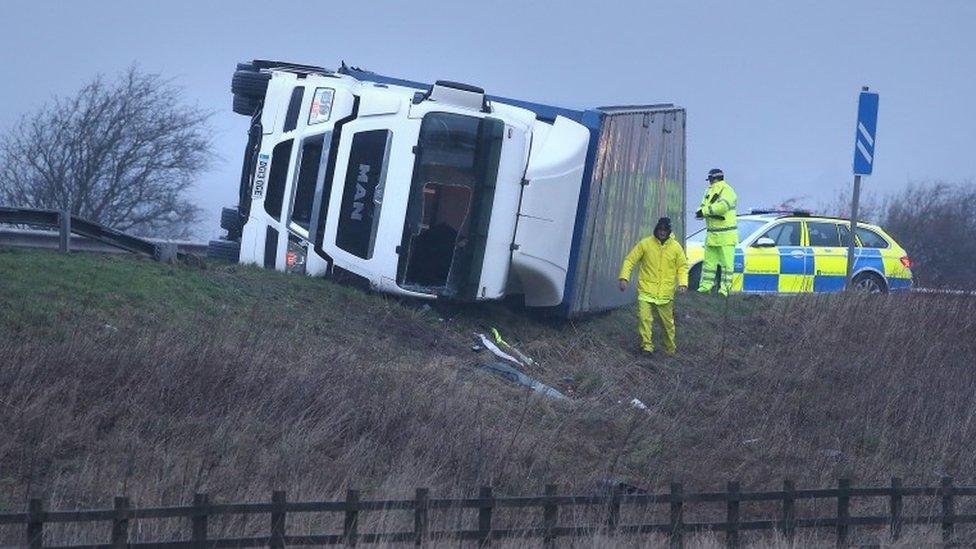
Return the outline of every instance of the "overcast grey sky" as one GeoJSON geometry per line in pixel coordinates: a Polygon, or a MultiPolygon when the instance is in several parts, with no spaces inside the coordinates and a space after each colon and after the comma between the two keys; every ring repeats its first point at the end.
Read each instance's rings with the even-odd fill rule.
{"type": "Polygon", "coordinates": [[[850,184],[856,98],[862,84],[881,93],[875,173],[865,181],[868,190],[890,192],[918,180],[939,179],[955,182],[976,179],[976,2],[967,0],[885,1],[696,1],[560,2],[427,0],[423,2],[323,1],[236,2],[85,0],[66,2],[0,0],[4,31],[0,35],[0,63],[5,75],[0,90],[0,130],[10,127],[22,113],[41,106],[52,94],[71,94],[96,73],[115,74],[134,62],[144,69],[177,78],[189,101],[218,112],[212,122],[221,163],[194,184],[193,194],[213,213],[201,236],[215,236],[217,209],[234,203],[247,120],[231,113],[230,78],[236,62],[253,58],[274,58],[335,67],[340,60],[381,73],[420,80],[449,79],[480,85],[490,93],[574,107],[647,102],[672,102],[687,108],[689,202],[697,202],[706,170],[721,166],[740,194],[740,208],[778,204],[783,198],[806,195],[813,204],[850,184]]]}

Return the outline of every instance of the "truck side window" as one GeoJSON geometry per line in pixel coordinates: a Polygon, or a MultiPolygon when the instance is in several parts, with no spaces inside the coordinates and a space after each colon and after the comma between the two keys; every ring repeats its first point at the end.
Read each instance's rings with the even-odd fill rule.
{"type": "Polygon", "coordinates": [[[385,170],[387,150],[392,134],[389,130],[370,130],[357,133],[353,136],[345,178],[340,208],[336,240],[336,245],[341,249],[366,260],[372,258],[380,212],[382,197],[377,195],[377,188],[381,185],[385,170]]]}
{"type": "Polygon", "coordinates": [[[267,213],[276,220],[280,218],[282,207],[285,184],[289,170],[293,140],[289,139],[278,143],[273,150],[272,159],[264,204],[267,213]]]}

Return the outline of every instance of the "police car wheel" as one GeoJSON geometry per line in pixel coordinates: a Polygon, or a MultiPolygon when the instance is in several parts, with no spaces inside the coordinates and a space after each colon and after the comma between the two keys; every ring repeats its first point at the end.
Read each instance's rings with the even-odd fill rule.
{"type": "Polygon", "coordinates": [[[698,289],[700,282],[702,267],[700,263],[691,268],[689,272],[689,283],[688,287],[690,291],[695,291],[698,289]]]}
{"type": "Polygon", "coordinates": [[[854,277],[852,283],[855,290],[860,293],[885,293],[887,288],[883,280],[878,276],[872,273],[862,273],[854,277]]]}
{"type": "Polygon", "coordinates": [[[239,96],[259,100],[263,99],[266,94],[268,83],[271,77],[269,73],[256,72],[248,70],[237,70],[232,77],[231,90],[235,98],[239,96]]]}
{"type": "Polygon", "coordinates": [[[208,243],[207,253],[207,257],[237,263],[240,259],[240,243],[224,240],[213,240],[208,243]]]}
{"type": "Polygon", "coordinates": [[[253,116],[259,109],[261,105],[260,100],[244,96],[234,95],[233,100],[232,109],[235,114],[239,114],[247,116],[253,116]]]}

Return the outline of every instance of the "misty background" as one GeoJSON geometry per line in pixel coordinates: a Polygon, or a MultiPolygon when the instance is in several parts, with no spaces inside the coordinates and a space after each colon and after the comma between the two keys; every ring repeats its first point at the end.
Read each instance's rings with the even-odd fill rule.
{"type": "Polygon", "coordinates": [[[976,179],[976,104],[971,98],[976,82],[976,3],[965,1],[772,2],[593,2],[586,6],[555,2],[466,3],[432,0],[422,3],[372,2],[191,2],[141,3],[122,1],[35,2],[4,0],[0,55],[6,78],[0,88],[0,132],[6,131],[24,114],[47,104],[54,95],[71,95],[98,73],[114,78],[131,65],[175,79],[188,103],[215,112],[210,122],[219,159],[211,170],[188,185],[206,213],[197,234],[204,239],[217,236],[219,207],[235,203],[248,119],[231,113],[230,79],[236,62],[262,57],[337,67],[340,61],[384,74],[424,81],[447,79],[483,86],[489,93],[577,108],[614,104],[672,102],[688,109],[687,173],[690,205],[696,205],[707,169],[720,166],[740,195],[740,209],[775,205],[794,197],[802,206],[826,202],[851,185],[851,163],[857,95],[862,84],[881,94],[875,172],[863,185],[870,196],[899,192],[912,182],[939,180],[959,183],[976,179]]]}

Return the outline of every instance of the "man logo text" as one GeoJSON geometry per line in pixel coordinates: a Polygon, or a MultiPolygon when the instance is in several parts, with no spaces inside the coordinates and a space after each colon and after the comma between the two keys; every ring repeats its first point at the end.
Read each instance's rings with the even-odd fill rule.
{"type": "Polygon", "coordinates": [[[357,179],[355,194],[352,208],[351,219],[361,221],[363,217],[364,204],[363,200],[366,195],[366,189],[365,185],[368,184],[368,174],[370,169],[370,165],[360,164],[358,168],[359,172],[357,179]]]}

